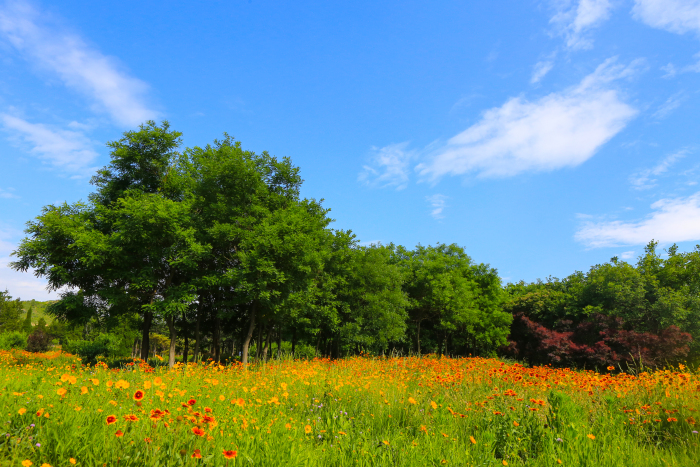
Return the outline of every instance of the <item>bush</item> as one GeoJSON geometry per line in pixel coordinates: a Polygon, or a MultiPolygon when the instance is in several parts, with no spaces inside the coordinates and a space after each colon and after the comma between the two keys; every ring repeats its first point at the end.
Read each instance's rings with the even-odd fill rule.
{"type": "Polygon", "coordinates": [[[679,363],[688,355],[692,336],[673,326],[664,329],[658,334],[640,332],[624,329],[624,321],[620,318],[595,314],[591,316],[590,320],[581,322],[571,330],[571,322],[560,322],[557,327],[560,331],[549,329],[521,314],[515,313],[511,330],[510,345],[501,351],[512,357],[526,360],[530,365],[543,364],[551,364],[555,366],[604,367],[611,365],[615,366],[621,363],[640,363],[646,366],[658,367],[668,363],[679,363]]]}
{"type": "Polygon", "coordinates": [[[111,334],[99,334],[93,341],[81,340],[68,341],[64,349],[69,352],[77,355],[82,358],[83,363],[95,365],[98,356],[110,358],[120,357],[121,345],[121,338],[111,334]]]}
{"type": "Polygon", "coordinates": [[[42,329],[37,327],[27,339],[26,347],[28,352],[44,352],[48,351],[50,344],[51,339],[49,335],[42,329]]]}
{"type": "Polygon", "coordinates": [[[20,349],[24,349],[27,345],[27,334],[17,331],[11,331],[0,334],[0,350],[20,349]]]}

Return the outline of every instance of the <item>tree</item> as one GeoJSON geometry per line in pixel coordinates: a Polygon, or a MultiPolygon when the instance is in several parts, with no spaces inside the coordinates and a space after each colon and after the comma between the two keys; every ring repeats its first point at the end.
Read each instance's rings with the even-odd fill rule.
{"type": "Polygon", "coordinates": [[[22,308],[20,298],[13,300],[6,289],[4,292],[0,291],[0,332],[18,331],[22,329],[23,325],[21,318],[22,308]]]}
{"type": "Polygon", "coordinates": [[[454,337],[459,339],[458,345],[475,351],[491,351],[506,342],[511,316],[501,310],[503,296],[497,272],[485,265],[475,265],[460,246],[439,244],[434,247],[418,245],[415,250],[409,251],[400,246],[395,249],[395,261],[405,269],[407,276],[405,288],[410,301],[409,316],[415,327],[416,351],[420,354],[422,350],[421,344],[424,322],[428,324],[438,350],[447,353],[449,347],[454,348],[454,337]]]}

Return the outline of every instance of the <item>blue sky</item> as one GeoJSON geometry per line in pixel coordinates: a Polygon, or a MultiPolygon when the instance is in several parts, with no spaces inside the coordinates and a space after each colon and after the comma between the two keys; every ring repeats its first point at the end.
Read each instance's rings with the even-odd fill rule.
{"type": "Polygon", "coordinates": [[[24,299],[53,299],[41,279],[6,268],[26,224],[47,204],[84,200],[91,191],[90,176],[109,161],[106,143],[148,119],[167,120],[184,134],[184,146],[203,145],[228,132],[250,150],[291,157],[305,179],[303,196],[324,199],[337,228],[352,229],[361,241],[404,244],[458,243],[478,262],[490,263],[506,281],[561,277],[617,256],[633,262],[652,237],[666,247],[675,242],[685,252],[700,242],[700,113],[700,0],[385,1],[317,2],[209,1],[32,2],[0,1],[0,288],[24,299]]]}

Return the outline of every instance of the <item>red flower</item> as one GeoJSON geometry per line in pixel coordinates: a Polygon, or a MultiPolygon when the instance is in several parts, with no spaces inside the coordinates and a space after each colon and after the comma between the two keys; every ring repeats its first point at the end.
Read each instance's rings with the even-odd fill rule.
{"type": "Polygon", "coordinates": [[[200,449],[195,449],[193,454],[192,454],[191,458],[202,458],[201,454],[200,449]]]}
{"type": "Polygon", "coordinates": [[[121,437],[125,434],[120,430],[118,430],[115,434],[116,437],[121,437]]]}
{"type": "Polygon", "coordinates": [[[107,425],[110,425],[116,423],[117,419],[118,418],[114,415],[109,415],[106,420],[107,425]]]}
{"type": "Polygon", "coordinates": [[[136,401],[141,401],[144,397],[144,392],[140,390],[138,390],[134,393],[133,398],[136,401]]]}
{"type": "Polygon", "coordinates": [[[192,399],[188,400],[187,404],[190,406],[191,406],[195,405],[196,401],[195,399],[192,399]]]}
{"type": "Polygon", "coordinates": [[[237,455],[237,451],[233,450],[223,450],[223,454],[226,459],[231,459],[236,457],[237,455]]]}
{"type": "Polygon", "coordinates": [[[194,427],[192,430],[192,432],[196,435],[201,437],[204,436],[205,433],[204,430],[201,429],[197,427],[194,427]]]}

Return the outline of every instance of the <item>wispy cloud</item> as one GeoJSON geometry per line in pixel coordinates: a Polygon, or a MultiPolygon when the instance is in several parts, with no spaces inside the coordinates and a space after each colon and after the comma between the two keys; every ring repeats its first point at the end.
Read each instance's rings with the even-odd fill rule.
{"type": "Polygon", "coordinates": [[[14,193],[15,190],[11,188],[5,189],[0,188],[0,198],[11,199],[17,199],[20,197],[14,193]]]}
{"type": "Polygon", "coordinates": [[[46,281],[36,278],[31,271],[23,273],[15,271],[9,268],[9,262],[17,259],[10,257],[11,252],[15,250],[18,244],[18,240],[22,235],[21,231],[6,226],[0,225],[0,290],[7,290],[13,298],[45,300],[58,298],[58,294],[54,292],[50,294],[46,289],[46,281]]]}
{"type": "Polygon", "coordinates": [[[643,245],[653,239],[662,243],[669,243],[700,240],[700,192],[688,197],[672,198],[659,200],[651,205],[652,213],[643,220],[628,222],[621,221],[603,222],[592,222],[586,223],[575,233],[575,239],[591,248],[627,245],[643,245]]]}
{"type": "Polygon", "coordinates": [[[638,20],[652,27],[679,34],[690,32],[700,33],[700,3],[696,0],[634,0],[635,5],[632,10],[633,16],[638,20]]]}
{"type": "Polygon", "coordinates": [[[624,260],[628,260],[634,258],[635,251],[625,251],[619,255],[620,259],[624,260]]]}
{"type": "Polygon", "coordinates": [[[435,194],[430,196],[426,196],[426,200],[427,200],[431,207],[431,216],[435,219],[439,219],[444,218],[443,211],[446,206],[446,201],[448,198],[447,196],[440,194],[435,194]]]}
{"type": "Polygon", "coordinates": [[[612,5],[611,0],[580,0],[576,1],[556,1],[555,6],[558,12],[551,18],[550,22],[557,27],[559,33],[565,37],[567,47],[571,49],[587,49],[592,47],[593,42],[587,33],[591,29],[597,27],[609,18],[612,5]]]}
{"type": "Polygon", "coordinates": [[[31,123],[18,117],[6,114],[0,114],[0,123],[5,130],[10,133],[11,138],[22,144],[26,144],[30,146],[29,152],[35,155],[42,160],[55,167],[79,174],[83,174],[94,171],[94,167],[90,167],[97,155],[93,148],[92,142],[81,132],[77,131],[57,129],[41,124],[31,123]]]}
{"type": "Polygon", "coordinates": [[[394,187],[398,190],[406,189],[409,179],[409,164],[414,155],[412,151],[407,150],[408,142],[393,144],[380,148],[372,148],[373,153],[371,164],[363,166],[363,170],[358,177],[358,181],[374,187],[394,187]]]}
{"type": "Polygon", "coordinates": [[[553,59],[548,59],[546,60],[540,61],[535,64],[531,78],[530,83],[535,84],[542,80],[547,73],[553,68],[554,64],[553,59]]]}
{"type": "Polygon", "coordinates": [[[510,99],[503,105],[485,112],[480,121],[449,140],[433,152],[429,161],[418,165],[416,169],[424,177],[433,181],[447,174],[458,175],[473,172],[482,177],[497,177],[512,176],[525,171],[547,171],[579,165],[587,160],[605,143],[622,130],[637,113],[636,109],[625,103],[612,85],[613,81],[634,75],[642,65],[642,61],[635,61],[627,66],[617,64],[615,58],[607,60],[576,86],[558,93],[552,93],[532,103],[520,97],[510,99]]]}
{"type": "Polygon", "coordinates": [[[670,96],[657,110],[653,115],[655,117],[661,119],[665,118],[669,115],[681,105],[687,98],[687,93],[684,91],[680,91],[670,96]]]}
{"type": "Polygon", "coordinates": [[[640,190],[650,189],[656,185],[657,177],[667,172],[670,167],[677,161],[685,157],[690,152],[685,149],[672,154],[671,154],[666,157],[657,165],[651,168],[643,170],[634,174],[630,178],[630,182],[635,190],[640,190]]]}
{"type": "Polygon", "coordinates": [[[0,6],[0,37],[10,44],[31,63],[56,74],[65,84],[90,98],[96,110],[107,112],[115,122],[124,125],[134,126],[157,116],[156,112],[147,105],[144,97],[148,87],[144,82],[131,76],[121,68],[115,59],[108,57],[89,45],[78,35],[65,31],[49,17],[25,1],[9,1],[0,6]]]}

